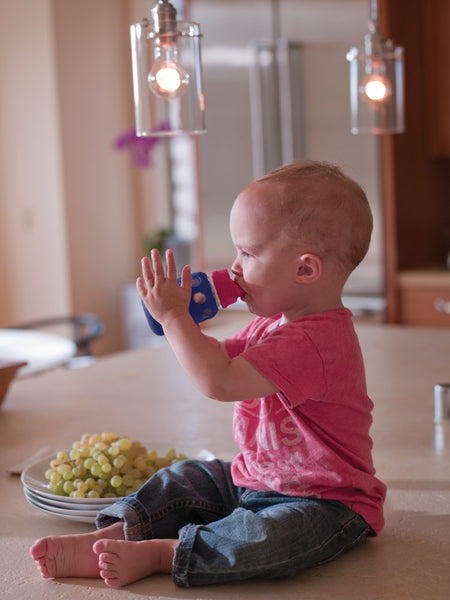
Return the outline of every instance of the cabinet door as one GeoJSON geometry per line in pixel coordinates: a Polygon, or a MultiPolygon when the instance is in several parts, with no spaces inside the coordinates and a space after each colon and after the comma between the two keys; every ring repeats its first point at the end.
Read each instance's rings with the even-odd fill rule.
{"type": "Polygon", "coordinates": [[[427,0],[423,6],[425,13],[425,65],[427,119],[428,123],[427,132],[427,146],[430,156],[436,158],[450,157],[450,39],[449,31],[450,23],[450,0],[427,0]]]}
{"type": "Polygon", "coordinates": [[[405,324],[414,325],[450,327],[450,289],[402,289],[400,292],[400,302],[401,322],[405,324]]]}

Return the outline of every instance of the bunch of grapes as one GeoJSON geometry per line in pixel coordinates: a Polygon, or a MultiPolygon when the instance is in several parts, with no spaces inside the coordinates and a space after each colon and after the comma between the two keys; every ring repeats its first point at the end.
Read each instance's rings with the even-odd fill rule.
{"type": "Polygon", "coordinates": [[[126,437],[121,437],[115,433],[105,432],[93,434],[84,434],[79,441],[73,442],[70,452],[60,451],[50,462],[50,467],[45,473],[45,477],[49,482],[48,487],[51,492],[58,495],[79,498],[112,498],[125,496],[136,491],[154,473],[159,469],[170,465],[187,457],[182,454],[177,453],[174,449],[170,449],[165,456],[159,456],[156,451],[148,451],[139,441],[132,441],[126,437]]]}

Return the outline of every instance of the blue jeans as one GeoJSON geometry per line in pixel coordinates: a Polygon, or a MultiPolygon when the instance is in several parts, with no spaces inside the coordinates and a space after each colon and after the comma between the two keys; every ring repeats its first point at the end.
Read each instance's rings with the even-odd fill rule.
{"type": "Polygon", "coordinates": [[[216,459],[212,461],[185,460],[154,474],[136,493],[120,499],[97,516],[97,528],[105,527],[119,520],[123,520],[125,538],[134,541],[158,538],[179,538],[175,552],[172,575],[175,583],[185,587],[256,578],[277,578],[291,576],[302,569],[320,564],[337,557],[362,541],[373,532],[365,520],[340,502],[287,496],[271,491],[259,492],[235,486],[231,479],[230,464],[216,459]]]}

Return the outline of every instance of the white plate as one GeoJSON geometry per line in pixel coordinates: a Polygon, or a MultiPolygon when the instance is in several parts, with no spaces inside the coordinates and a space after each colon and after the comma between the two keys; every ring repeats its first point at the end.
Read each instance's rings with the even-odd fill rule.
{"type": "Polygon", "coordinates": [[[52,504],[45,502],[38,497],[34,495],[30,492],[25,490],[25,495],[28,501],[35,506],[49,512],[62,516],[71,517],[75,516],[86,517],[90,517],[95,518],[101,507],[97,510],[82,510],[84,509],[79,510],[71,508],[65,509],[55,506],[52,504]]]}
{"type": "Polygon", "coordinates": [[[50,498],[42,495],[38,492],[36,492],[24,485],[24,494],[48,506],[61,508],[67,511],[75,510],[92,511],[97,511],[110,505],[111,504],[110,500],[114,501],[119,499],[117,498],[110,499],[106,498],[103,504],[88,504],[90,503],[83,504],[75,502],[73,498],[68,498],[68,500],[72,500],[72,502],[60,500],[60,495],[55,497],[59,499],[50,498]]]}
{"type": "Polygon", "coordinates": [[[81,516],[73,514],[69,511],[68,514],[64,514],[56,513],[54,508],[49,507],[49,508],[41,506],[34,500],[30,498],[26,495],[26,498],[29,503],[36,508],[45,513],[52,516],[68,519],[74,521],[82,522],[87,523],[95,523],[95,516],[89,516],[83,515],[81,516]]]}
{"type": "MultiPolygon", "coordinates": [[[[67,496],[62,496],[51,493],[48,487],[48,481],[45,477],[45,473],[49,466],[50,460],[54,457],[54,453],[52,456],[42,459],[31,465],[22,473],[21,480],[25,488],[30,491],[44,499],[51,500],[56,507],[61,505],[54,502],[69,504],[94,510],[100,505],[102,507],[113,503],[119,498],[75,498],[67,496]]],[[[201,460],[211,460],[215,457],[209,450],[189,447],[184,446],[180,447],[176,446],[177,453],[183,453],[189,458],[193,458],[201,460]]],[[[159,455],[163,455],[169,450],[170,446],[162,446],[147,444],[147,448],[157,451],[159,455]]]]}
{"type": "Polygon", "coordinates": [[[50,457],[39,461],[29,466],[21,475],[21,480],[25,488],[44,498],[51,500],[55,500],[62,503],[68,503],[80,505],[89,505],[93,506],[101,504],[101,505],[110,504],[117,500],[117,498],[75,498],[68,496],[63,496],[51,493],[48,487],[48,481],[45,477],[45,472],[49,467],[50,457]]]}
{"type": "Polygon", "coordinates": [[[75,355],[76,351],[76,346],[74,342],[67,338],[57,335],[39,331],[12,329],[0,329],[0,358],[10,360],[26,361],[27,365],[23,367],[18,371],[17,376],[20,377],[33,374],[58,366],[62,364],[75,355]]]}

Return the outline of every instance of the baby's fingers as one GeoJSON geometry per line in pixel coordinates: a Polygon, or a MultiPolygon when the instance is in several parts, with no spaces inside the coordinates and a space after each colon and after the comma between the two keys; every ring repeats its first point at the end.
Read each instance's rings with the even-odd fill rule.
{"type": "Polygon", "coordinates": [[[153,271],[155,280],[164,280],[164,268],[160,253],[157,249],[151,249],[151,258],[153,271]]]}
{"type": "Polygon", "coordinates": [[[147,291],[147,287],[144,281],[143,277],[138,277],[136,281],[136,285],[137,293],[138,291],[140,297],[143,299],[146,297],[147,291]]]}
{"type": "Polygon", "coordinates": [[[174,250],[168,249],[165,254],[166,260],[166,274],[168,279],[177,279],[177,270],[175,258],[173,251],[174,250]]]}
{"type": "Polygon", "coordinates": [[[181,283],[182,287],[186,289],[190,292],[192,287],[192,278],[190,266],[186,265],[183,269],[181,275],[181,283]]]}
{"type": "Polygon", "coordinates": [[[154,276],[150,261],[148,257],[144,257],[141,261],[142,277],[144,283],[148,286],[152,286],[154,282],[154,276]]]}

